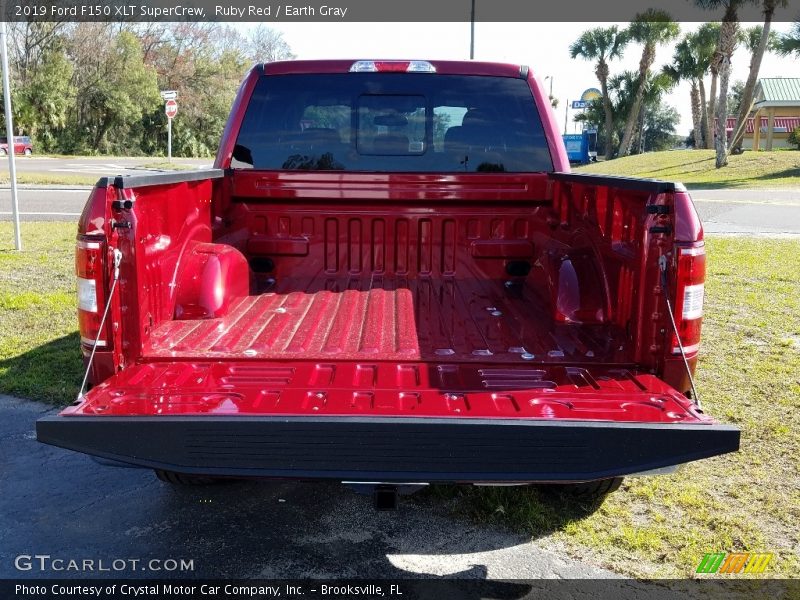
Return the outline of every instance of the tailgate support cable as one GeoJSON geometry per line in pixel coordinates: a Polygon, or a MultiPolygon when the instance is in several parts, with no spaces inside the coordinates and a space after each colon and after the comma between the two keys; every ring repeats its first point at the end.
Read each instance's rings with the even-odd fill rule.
{"type": "Polygon", "coordinates": [[[693,377],[674,317],[672,305],[669,296],[667,277],[667,256],[663,254],[659,257],[659,265],[661,276],[661,285],[667,306],[670,322],[677,341],[679,350],[689,379],[694,402],[698,410],[702,411],[701,402],[696,390],[693,377]]]}
{"type": "Polygon", "coordinates": [[[119,278],[121,261],[123,256],[121,251],[117,248],[113,248],[113,252],[114,268],[112,285],[108,297],[98,329],[97,335],[95,339],[82,382],[77,399],[79,402],[83,399],[87,382],[100,337],[102,335],[103,329],[111,304],[113,297],[119,278]]]}

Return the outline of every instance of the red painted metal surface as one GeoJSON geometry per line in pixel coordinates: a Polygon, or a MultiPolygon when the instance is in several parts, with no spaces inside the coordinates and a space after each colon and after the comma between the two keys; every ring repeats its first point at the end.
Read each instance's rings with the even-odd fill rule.
{"type": "MultiPolygon", "coordinates": [[[[124,255],[118,294],[111,308],[113,356],[93,378],[98,383],[119,369],[113,379],[91,391],[85,404],[68,410],[69,414],[185,414],[214,412],[324,414],[408,414],[465,416],[515,415],[520,417],[661,420],[696,419],[677,392],[687,382],[669,353],[668,323],[659,282],[658,257],[672,254],[675,242],[701,239],[702,230],[687,193],[652,194],[644,190],[551,179],[547,174],[407,174],[246,171],[231,172],[223,179],[96,191],[81,220],[81,232],[104,234],[124,255]],[[119,192],[134,209],[116,215],[109,205],[119,192]],[[667,207],[666,215],[647,214],[648,203],[667,207]],[[110,229],[111,220],[129,219],[130,227],[110,229]],[[324,407],[308,399],[322,393],[324,407]],[[197,260],[197,247],[212,261],[197,260]],[[651,235],[653,227],[666,228],[667,233],[651,235]]],[[[228,168],[234,141],[261,66],[244,78],[215,163],[228,168]]],[[[348,68],[351,61],[272,63],[267,72],[330,72],[348,68]]],[[[441,71],[520,76],[517,66],[436,62],[441,71]]],[[[569,169],[550,108],[541,114],[557,170],[569,169]]],[[[527,74],[538,106],[548,106],[539,81],[527,74]]]]}
{"type": "Polygon", "coordinates": [[[529,286],[482,279],[409,279],[397,277],[329,278],[324,276],[281,280],[275,291],[239,299],[225,317],[217,319],[165,321],[154,330],[144,354],[150,358],[256,358],[264,360],[424,360],[452,362],[553,363],[624,363],[630,354],[624,330],[616,326],[591,326],[555,323],[548,306],[529,286]]]}
{"type": "Polygon", "coordinates": [[[544,173],[522,174],[497,174],[493,173],[467,174],[437,174],[332,172],[235,170],[231,176],[231,197],[238,199],[294,199],[350,201],[355,200],[398,200],[407,203],[418,201],[430,201],[443,202],[449,201],[468,202],[486,207],[501,202],[527,201],[536,200],[548,204],[551,196],[549,177],[544,173]]]}
{"type": "Polygon", "coordinates": [[[525,366],[500,368],[489,365],[459,365],[444,363],[352,361],[338,362],[196,362],[159,362],[140,365],[119,374],[112,380],[93,389],[82,404],[65,409],[62,415],[151,415],[341,415],[475,418],[482,417],[541,419],[604,420],[625,422],[680,423],[712,423],[710,419],[693,410],[686,398],[653,376],[626,369],[525,366]]]}
{"type": "MultiPolygon", "coordinates": [[[[263,71],[265,75],[348,73],[352,64],[364,58],[360,59],[312,60],[297,60],[272,62],[263,64],[263,71]]],[[[503,77],[520,77],[520,65],[503,63],[472,61],[429,60],[436,69],[436,73],[429,74],[433,77],[437,74],[454,75],[481,75],[503,77]]],[[[384,57],[378,57],[374,60],[392,60],[384,57]]]]}

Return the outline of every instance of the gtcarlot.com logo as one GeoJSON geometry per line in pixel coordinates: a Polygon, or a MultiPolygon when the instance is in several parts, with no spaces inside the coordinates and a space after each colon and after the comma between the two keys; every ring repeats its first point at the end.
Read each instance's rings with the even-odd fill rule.
{"type": "Polygon", "coordinates": [[[44,554],[36,555],[19,555],[15,558],[14,565],[18,571],[51,572],[131,572],[140,571],[163,572],[183,572],[194,571],[194,559],[157,558],[149,559],[127,558],[102,559],[94,558],[75,558],[55,557],[44,554]]]}

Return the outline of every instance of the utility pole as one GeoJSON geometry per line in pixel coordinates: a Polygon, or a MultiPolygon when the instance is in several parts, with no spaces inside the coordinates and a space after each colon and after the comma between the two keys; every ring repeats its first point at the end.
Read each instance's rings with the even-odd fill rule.
{"type": "MultiPolygon", "coordinates": [[[[22,250],[20,229],[17,185],[14,146],[14,132],[12,115],[8,55],[7,54],[7,42],[6,21],[0,21],[0,51],[2,55],[2,72],[6,127],[10,182],[11,188],[12,217],[14,224],[14,241],[16,250],[22,250]]],[[[5,11],[6,7],[4,2],[1,7],[5,11]]]]}
{"type": "Polygon", "coordinates": [[[564,133],[566,136],[567,132],[568,114],[569,105],[569,101],[567,98],[567,101],[565,105],[565,116],[564,133]]]}
{"type": "Polygon", "coordinates": [[[475,0],[471,0],[471,10],[470,33],[470,60],[474,60],[474,51],[475,29],[475,0]]]}

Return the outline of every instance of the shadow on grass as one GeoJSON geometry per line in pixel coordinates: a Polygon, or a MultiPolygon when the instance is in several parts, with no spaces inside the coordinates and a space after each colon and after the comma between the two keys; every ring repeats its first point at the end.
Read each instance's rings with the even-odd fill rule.
{"type": "Polygon", "coordinates": [[[534,539],[562,530],[570,524],[592,516],[600,507],[607,496],[591,499],[579,499],[559,491],[556,486],[545,486],[478,487],[453,485],[430,486],[432,487],[412,497],[421,502],[432,501],[437,504],[448,501],[452,512],[458,516],[464,516],[483,524],[489,523],[524,533],[534,539]]]}
{"type": "Polygon", "coordinates": [[[57,405],[65,405],[72,401],[77,395],[83,373],[79,336],[77,331],[37,347],[17,356],[0,361],[0,393],[22,397],[34,400],[44,401],[57,405]]]}
{"type": "MultiPolygon", "coordinates": [[[[697,160],[680,163],[671,164],[658,168],[650,169],[646,169],[649,174],[657,173],[665,171],[671,171],[682,167],[695,166],[701,163],[706,162],[713,160],[713,158],[702,158],[697,160]]],[[[647,176],[652,177],[652,174],[647,176]]]]}
{"type": "Polygon", "coordinates": [[[795,167],[793,168],[789,168],[782,171],[766,174],[752,178],[758,180],[769,180],[779,178],[800,177],[800,167],[795,167]]]}

